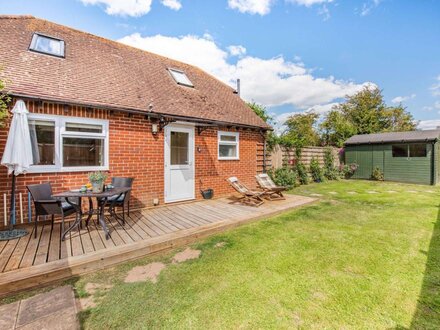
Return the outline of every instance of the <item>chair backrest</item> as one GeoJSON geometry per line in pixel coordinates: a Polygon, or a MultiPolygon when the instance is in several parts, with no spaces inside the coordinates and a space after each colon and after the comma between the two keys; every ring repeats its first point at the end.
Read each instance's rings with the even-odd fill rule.
{"type": "MultiPolygon", "coordinates": [[[[113,177],[112,180],[112,185],[119,188],[123,187],[125,188],[126,187],[131,188],[133,184],[134,178],[126,177],[113,177]]],[[[125,195],[124,193],[124,204],[130,200],[131,192],[132,191],[128,191],[125,195]]]]}
{"type": "Polygon", "coordinates": [[[235,177],[231,177],[227,179],[227,180],[236,191],[242,194],[244,194],[249,193],[249,189],[243,184],[235,177]]]}
{"type": "Polygon", "coordinates": [[[115,187],[121,188],[122,187],[130,187],[131,189],[134,179],[135,178],[123,177],[113,177],[112,180],[112,185],[115,187]]]}
{"type": "Polygon", "coordinates": [[[275,188],[277,187],[275,183],[272,180],[269,175],[265,173],[262,173],[255,176],[258,183],[262,188],[268,189],[275,188]]]}
{"type": "Polygon", "coordinates": [[[53,199],[52,196],[52,191],[51,184],[49,183],[44,183],[42,184],[38,184],[28,185],[27,188],[31,195],[34,201],[45,200],[49,200],[53,199]]]}

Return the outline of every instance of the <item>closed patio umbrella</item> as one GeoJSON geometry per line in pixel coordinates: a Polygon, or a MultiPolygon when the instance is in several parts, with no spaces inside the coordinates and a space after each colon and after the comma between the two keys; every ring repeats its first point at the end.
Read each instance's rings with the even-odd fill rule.
{"type": "Polygon", "coordinates": [[[9,230],[0,232],[0,240],[16,238],[26,235],[28,231],[22,230],[14,229],[15,220],[15,186],[16,176],[27,172],[33,163],[32,149],[27,116],[28,112],[24,101],[18,99],[12,111],[13,117],[11,122],[6,145],[1,162],[1,164],[8,168],[8,174],[12,174],[12,184],[10,212],[9,230]]]}

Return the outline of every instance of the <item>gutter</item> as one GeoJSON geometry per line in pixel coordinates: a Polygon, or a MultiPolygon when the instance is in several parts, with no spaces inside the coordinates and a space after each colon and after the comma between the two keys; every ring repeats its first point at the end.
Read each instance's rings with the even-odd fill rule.
{"type": "Polygon", "coordinates": [[[47,97],[43,98],[17,93],[9,93],[12,97],[41,102],[45,101],[57,104],[80,106],[105,110],[115,111],[141,115],[146,117],[159,119],[164,118],[171,119],[174,121],[187,121],[204,124],[210,124],[215,126],[238,127],[256,130],[264,132],[269,131],[273,131],[273,127],[267,128],[243,124],[221,121],[198,118],[194,117],[173,115],[158,112],[154,112],[151,110],[144,110],[146,111],[126,107],[108,106],[90,103],[65,101],[60,99],[47,97]]]}

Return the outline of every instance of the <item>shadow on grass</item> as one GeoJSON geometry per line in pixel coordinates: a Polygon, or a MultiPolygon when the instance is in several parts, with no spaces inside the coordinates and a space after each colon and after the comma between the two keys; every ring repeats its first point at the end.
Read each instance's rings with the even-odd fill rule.
{"type": "Polygon", "coordinates": [[[440,205],[428,252],[427,253],[427,261],[421,290],[416,311],[413,317],[410,328],[413,329],[440,329],[440,205]]]}

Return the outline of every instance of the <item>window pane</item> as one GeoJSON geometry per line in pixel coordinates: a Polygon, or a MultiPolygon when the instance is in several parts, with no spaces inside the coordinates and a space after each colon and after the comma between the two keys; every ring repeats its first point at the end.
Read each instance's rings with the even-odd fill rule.
{"type": "Polygon", "coordinates": [[[186,75],[185,73],[177,70],[169,69],[170,72],[177,83],[180,84],[188,86],[193,87],[193,85],[192,83],[186,75]]]}
{"type": "Polygon", "coordinates": [[[219,154],[220,158],[224,158],[222,157],[229,158],[236,158],[237,156],[237,146],[235,145],[219,145],[219,154]]]}
{"type": "Polygon", "coordinates": [[[184,132],[177,132],[171,131],[171,137],[170,146],[171,144],[170,153],[171,157],[170,161],[171,165],[184,165],[188,164],[189,155],[188,154],[189,150],[188,146],[189,138],[189,134],[184,132]]]}
{"type": "Polygon", "coordinates": [[[392,156],[395,157],[408,157],[408,145],[393,145],[392,148],[392,156]]]}
{"type": "Polygon", "coordinates": [[[426,144],[410,144],[409,147],[410,157],[426,157],[427,155],[427,151],[426,144]]]}
{"type": "Polygon", "coordinates": [[[55,165],[55,123],[50,121],[28,120],[29,126],[31,141],[33,157],[33,165],[55,165]]]}
{"type": "Polygon", "coordinates": [[[102,133],[103,130],[102,125],[83,124],[81,123],[71,123],[67,122],[65,127],[66,131],[80,132],[97,133],[102,133]]]}
{"type": "Polygon", "coordinates": [[[226,135],[220,135],[220,140],[223,141],[227,141],[236,142],[236,136],[226,135]]]}
{"type": "Polygon", "coordinates": [[[78,138],[74,138],[64,137],[63,140],[63,166],[67,167],[84,166],[104,166],[104,139],[78,138]]]}
{"type": "Polygon", "coordinates": [[[64,50],[63,41],[39,35],[35,35],[35,42],[31,47],[32,50],[35,50],[41,52],[55,55],[60,56],[64,56],[64,50]]]}

